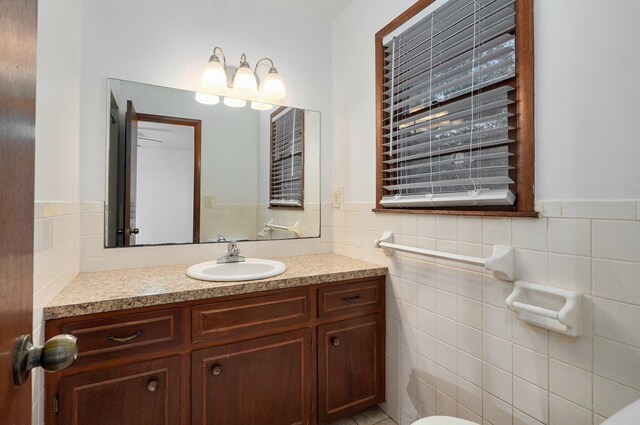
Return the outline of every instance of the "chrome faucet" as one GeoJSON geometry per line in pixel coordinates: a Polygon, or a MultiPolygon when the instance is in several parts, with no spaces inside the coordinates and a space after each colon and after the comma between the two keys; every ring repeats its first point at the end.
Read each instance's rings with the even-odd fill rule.
{"type": "Polygon", "coordinates": [[[240,254],[240,250],[237,245],[237,241],[227,241],[223,236],[219,234],[217,241],[218,243],[223,242],[228,242],[227,250],[224,256],[217,259],[217,263],[221,264],[224,263],[230,263],[243,262],[245,261],[245,257],[238,255],[240,254]]]}

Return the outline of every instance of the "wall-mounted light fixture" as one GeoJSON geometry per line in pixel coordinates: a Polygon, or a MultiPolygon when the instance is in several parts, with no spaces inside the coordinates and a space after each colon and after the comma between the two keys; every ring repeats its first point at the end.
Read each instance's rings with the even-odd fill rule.
{"type": "Polygon", "coordinates": [[[222,48],[215,46],[202,75],[201,86],[204,92],[196,93],[196,101],[205,104],[219,104],[219,94],[224,96],[224,104],[231,107],[245,107],[247,102],[244,98],[251,98],[251,108],[258,110],[269,110],[273,106],[259,100],[279,100],[286,97],[286,91],[282,79],[270,58],[263,58],[258,61],[253,71],[252,71],[244,53],[241,55],[239,67],[234,72],[230,82],[228,81],[226,69],[226,58],[222,48]],[[258,66],[268,64],[269,70],[261,83],[258,74],[258,66]]]}

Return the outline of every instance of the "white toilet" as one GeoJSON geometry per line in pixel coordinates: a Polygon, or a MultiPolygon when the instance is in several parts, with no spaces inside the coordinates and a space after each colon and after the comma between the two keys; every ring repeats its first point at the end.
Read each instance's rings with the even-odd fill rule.
{"type": "MultiPolygon", "coordinates": [[[[640,424],[640,400],[637,400],[618,412],[602,423],[602,425],[623,425],[640,424]]],[[[420,419],[411,425],[477,425],[479,424],[462,419],[444,416],[433,416],[421,419],[420,419]]]]}

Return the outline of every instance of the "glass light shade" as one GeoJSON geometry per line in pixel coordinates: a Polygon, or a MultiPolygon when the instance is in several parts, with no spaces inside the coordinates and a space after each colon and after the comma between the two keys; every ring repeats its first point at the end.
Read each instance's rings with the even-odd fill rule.
{"type": "Polygon", "coordinates": [[[273,105],[269,104],[252,101],[251,104],[251,108],[255,110],[264,111],[271,110],[273,107],[273,105]]]}
{"type": "Polygon", "coordinates": [[[257,83],[255,75],[250,68],[245,66],[241,66],[236,72],[234,77],[233,84],[233,90],[240,96],[251,96],[257,94],[257,83]]]}
{"type": "Polygon", "coordinates": [[[225,97],[223,103],[227,106],[231,107],[238,108],[246,106],[246,100],[233,98],[229,97],[225,97]]]}
{"type": "Polygon", "coordinates": [[[201,84],[203,88],[210,90],[221,89],[227,89],[227,76],[224,68],[222,64],[218,61],[214,60],[210,60],[205,67],[203,72],[201,84]]]}
{"type": "Polygon", "coordinates": [[[197,92],[195,96],[195,100],[198,102],[202,104],[209,105],[213,105],[218,104],[220,100],[219,96],[205,93],[197,92]]]}
{"type": "Polygon", "coordinates": [[[282,99],[286,97],[286,92],[284,84],[280,75],[276,72],[270,71],[264,79],[261,85],[261,93],[263,97],[276,100],[282,99]]]}

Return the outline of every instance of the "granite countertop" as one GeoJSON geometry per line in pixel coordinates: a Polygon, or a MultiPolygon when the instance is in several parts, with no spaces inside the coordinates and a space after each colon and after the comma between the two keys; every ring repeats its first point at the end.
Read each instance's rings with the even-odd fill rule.
{"type": "Polygon", "coordinates": [[[177,265],[136,269],[81,273],[58,294],[44,309],[44,320],[158,305],[279,289],[385,275],[387,270],[385,267],[334,254],[316,254],[299,256],[275,258],[287,265],[287,271],[281,275],[266,279],[240,282],[211,282],[197,280],[187,277],[185,273],[189,265],[177,265]]]}

